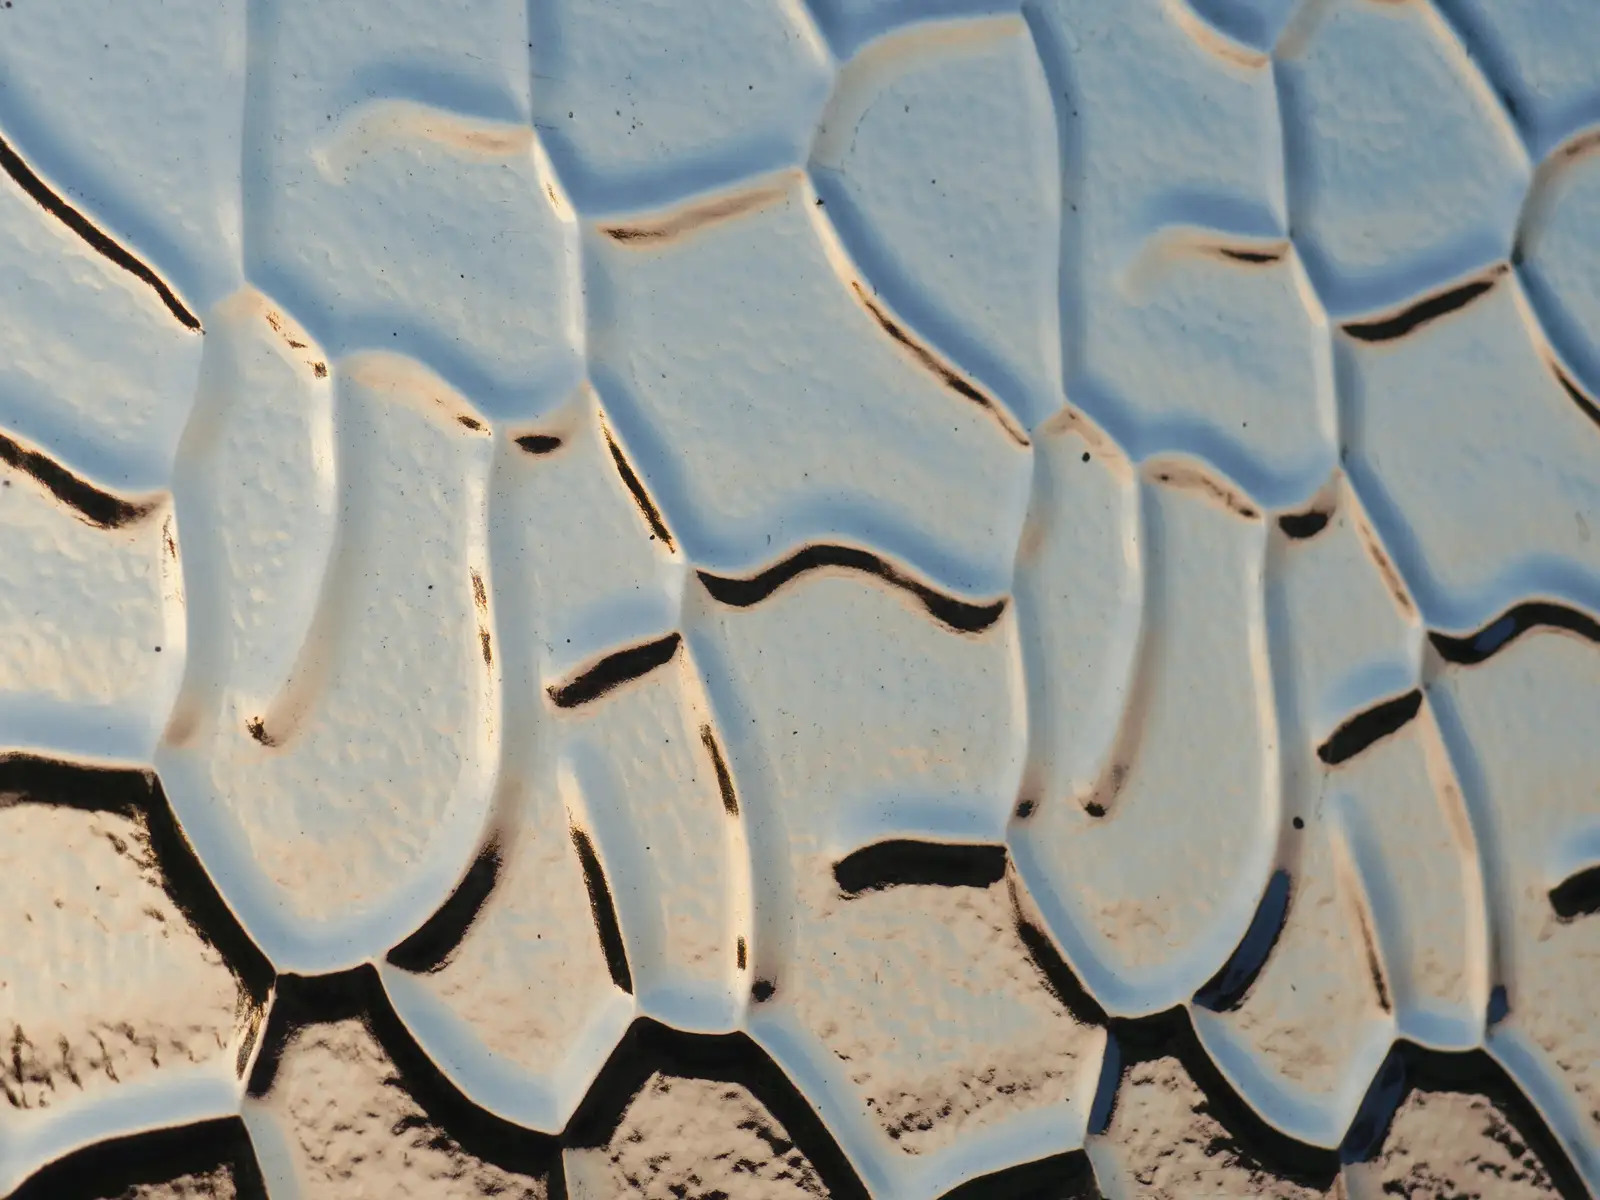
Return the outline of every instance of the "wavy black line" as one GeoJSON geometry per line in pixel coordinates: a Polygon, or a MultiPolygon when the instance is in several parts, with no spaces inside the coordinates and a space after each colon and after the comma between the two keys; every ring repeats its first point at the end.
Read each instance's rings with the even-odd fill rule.
{"type": "Polygon", "coordinates": [[[907,575],[870,551],[834,544],[813,544],[805,547],[754,576],[746,578],[719,576],[704,570],[696,572],[707,591],[715,600],[733,607],[750,607],[764,600],[799,575],[818,568],[835,567],[859,571],[874,576],[915,596],[933,617],[958,632],[973,633],[985,630],[1001,617],[1007,601],[1003,598],[982,606],[945,594],[907,575]]]}
{"type": "Polygon", "coordinates": [[[613,984],[631,996],[633,989],[630,969],[614,903],[603,868],[587,833],[573,825],[570,832],[583,874],[598,938],[613,984]]]}
{"type": "Polygon", "coordinates": [[[1600,646],[1600,622],[1588,614],[1559,603],[1547,601],[1530,601],[1516,605],[1490,622],[1482,630],[1458,637],[1431,630],[1428,636],[1433,646],[1445,661],[1460,665],[1475,665],[1488,659],[1531,629],[1539,627],[1555,628],[1574,633],[1600,646]]]}
{"type": "Polygon", "coordinates": [[[990,844],[956,844],[897,839],[876,843],[856,850],[835,864],[833,872],[841,892],[849,898],[894,887],[912,885],[987,888],[1004,878],[1007,864],[1006,846],[990,844]]]}
{"type": "Polygon", "coordinates": [[[1395,314],[1377,319],[1349,322],[1343,325],[1344,332],[1358,340],[1375,343],[1396,340],[1439,318],[1464,307],[1493,289],[1508,269],[1502,264],[1488,275],[1422,298],[1395,314]]]}
{"type": "Polygon", "coordinates": [[[146,516],[158,506],[156,501],[134,502],[105,491],[81,478],[43,452],[27,447],[5,434],[0,434],[0,461],[28,475],[57,499],[72,509],[86,522],[99,528],[114,529],[128,525],[146,516]]]}
{"type": "Polygon", "coordinates": [[[1318,757],[1327,765],[1338,765],[1358,755],[1375,743],[1396,732],[1416,717],[1421,708],[1422,694],[1418,688],[1407,693],[1382,701],[1350,717],[1337,728],[1317,750],[1318,757]]]}
{"type": "Polygon", "coordinates": [[[41,207],[64,224],[99,254],[151,287],[176,319],[190,330],[199,331],[202,323],[152,269],[109,236],[47,185],[29,166],[4,138],[0,138],[0,167],[41,207]]]}
{"type": "Polygon", "coordinates": [[[591,702],[623,684],[643,676],[670,661],[676,652],[681,641],[681,634],[674,632],[659,639],[610,654],[564,685],[550,685],[546,691],[557,707],[572,708],[591,702]]]}
{"type": "Polygon", "coordinates": [[[480,853],[450,896],[422,925],[389,952],[387,961],[398,968],[415,973],[428,973],[442,968],[478,918],[497,884],[502,866],[502,857],[498,841],[493,839],[480,853]]]}
{"type": "Polygon", "coordinates": [[[1236,1011],[1244,1002],[1279,941],[1287,919],[1292,891],[1290,875],[1280,868],[1272,876],[1249,926],[1236,949],[1219,971],[1195,993],[1194,1002],[1214,1013],[1236,1011]]]}

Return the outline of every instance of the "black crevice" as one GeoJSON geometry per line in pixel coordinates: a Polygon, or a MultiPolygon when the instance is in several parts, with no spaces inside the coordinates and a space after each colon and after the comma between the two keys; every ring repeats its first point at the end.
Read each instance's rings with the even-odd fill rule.
{"type": "Polygon", "coordinates": [[[1078,1150],[1015,1166],[970,1180],[945,1194],[940,1200],[1104,1200],[1086,1152],[1078,1150]]]}
{"type": "Polygon", "coordinates": [[[580,862],[598,939],[613,983],[621,990],[629,994],[634,993],[631,972],[612,895],[601,863],[588,834],[574,825],[571,830],[571,837],[580,862]]]}
{"type": "Polygon", "coordinates": [[[1278,520],[1279,527],[1286,536],[1293,540],[1305,540],[1314,537],[1325,529],[1330,519],[1330,513],[1317,509],[1312,509],[1305,512],[1281,515],[1278,520]]]}
{"type": "Polygon", "coordinates": [[[1280,262],[1284,257],[1284,250],[1251,250],[1226,246],[1218,246],[1217,250],[1220,255],[1231,260],[1250,265],[1262,265],[1280,262]]]}
{"type": "Polygon", "coordinates": [[[1592,422],[1600,427],[1600,404],[1586,394],[1564,370],[1552,363],[1552,368],[1559,382],[1569,397],[1592,422]]]}
{"type": "Polygon", "coordinates": [[[565,1185],[558,1139],[514,1124],[485,1111],[468,1099],[423,1051],[394,1010],[375,967],[367,963],[347,971],[312,977],[285,974],[278,979],[263,1046],[249,1083],[249,1094],[260,1099],[270,1092],[283,1055],[294,1035],[308,1026],[354,1019],[362,1021],[389,1059],[402,1088],[432,1123],[466,1153],[517,1175],[549,1177],[552,1200],[565,1200],[565,1185]]]}
{"type": "Polygon", "coordinates": [[[183,303],[166,283],[148,266],[109,236],[47,185],[8,143],[4,138],[0,138],[0,167],[41,207],[68,227],[93,249],[152,288],[175,318],[189,330],[201,330],[201,322],[183,303]]]}
{"type": "Polygon", "coordinates": [[[1271,877],[1256,911],[1238,946],[1225,964],[1194,996],[1195,1003],[1214,1012],[1236,1011],[1243,1003],[1267,962],[1283,931],[1290,908],[1292,889],[1290,873],[1280,868],[1271,877]]]}
{"type": "Polygon", "coordinates": [[[99,528],[114,529],[128,525],[146,516],[155,509],[156,503],[130,501],[103,490],[79,477],[66,467],[42,452],[28,447],[8,436],[0,433],[0,461],[30,476],[58,500],[73,510],[87,523],[99,528]]]}
{"type": "Polygon", "coordinates": [[[860,548],[833,544],[810,544],[750,578],[721,576],[702,570],[696,572],[709,595],[720,603],[742,608],[759,604],[802,573],[828,567],[859,571],[876,577],[915,596],[933,617],[957,632],[974,633],[987,629],[1001,617],[1007,603],[1004,598],[985,604],[976,604],[945,594],[905,574],[874,553],[860,548]]]}
{"type": "Polygon", "coordinates": [[[85,811],[114,813],[142,824],[158,864],[162,888],[196,933],[222,955],[254,1004],[264,1004],[272,983],[273,969],[222,898],[174,816],[156,775],[144,769],[108,767],[20,753],[0,755],[0,808],[24,801],[85,811]]]}
{"type": "Polygon", "coordinates": [[[1369,909],[1364,904],[1357,907],[1358,924],[1370,980],[1380,1009],[1388,1015],[1395,1011],[1385,971],[1385,967],[1369,909]]]}
{"type": "Polygon", "coordinates": [[[673,550],[674,542],[661,514],[609,428],[602,424],[602,429],[610,455],[621,480],[631,495],[655,536],[669,550],[673,550]]]}
{"type": "Polygon", "coordinates": [[[1490,622],[1482,630],[1458,637],[1431,630],[1428,637],[1444,661],[1460,665],[1475,665],[1490,658],[1530,629],[1544,627],[1565,630],[1600,645],[1600,622],[1588,614],[1562,604],[1546,601],[1531,601],[1516,605],[1490,622]]]}
{"type": "Polygon", "coordinates": [[[676,653],[681,642],[681,635],[675,632],[659,639],[621,650],[606,656],[564,685],[552,685],[546,690],[556,707],[573,708],[591,702],[623,684],[642,677],[670,661],[676,653]]]}
{"type": "Polygon", "coordinates": [[[96,1200],[145,1194],[145,1188],[166,1195],[162,1186],[185,1176],[202,1176],[225,1170],[238,1200],[267,1200],[267,1190],[247,1131],[240,1117],[232,1116],[96,1142],[56,1160],[35,1173],[10,1195],[10,1200],[96,1200]]]}
{"type": "Polygon", "coordinates": [[[1011,439],[1021,445],[1030,445],[1027,435],[1014,428],[999,404],[972,384],[911,335],[880,306],[870,298],[859,282],[851,282],[858,297],[871,315],[890,338],[907,350],[921,365],[957,394],[993,415],[1011,439]]]}
{"type": "Polygon", "coordinates": [[[1374,343],[1396,340],[1439,318],[1464,307],[1493,289],[1506,270],[1502,265],[1490,274],[1423,298],[1391,316],[1370,320],[1349,322],[1343,326],[1344,332],[1357,340],[1374,343]]]}
{"type": "Polygon", "coordinates": [[[1109,1019],[1103,1008],[1082,983],[1062,957],[1048,934],[1022,912],[1017,892],[1020,882],[1012,875],[1013,909],[1018,935],[1042,981],[1077,1023],[1088,1026],[1105,1026],[1109,1019]]]}
{"type": "Polygon", "coordinates": [[[1344,721],[1317,750],[1318,758],[1327,765],[1338,765],[1358,755],[1377,742],[1401,729],[1418,715],[1423,697],[1419,688],[1405,694],[1382,701],[1344,721]]]}
{"type": "Polygon", "coordinates": [[[544,455],[552,453],[559,449],[564,443],[559,436],[549,435],[531,434],[517,437],[514,442],[518,447],[528,453],[535,455],[544,455]]]}
{"type": "Polygon", "coordinates": [[[419,927],[390,951],[386,960],[395,967],[414,973],[428,973],[442,968],[478,918],[497,884],[502,865],[502,856],[498,840],[492,838],[477,857],[448,899],[419,927]]]}
{"type": "Polygon", "coordinates": [[[882,841],[856,850],[835,864],[833,872],[841,893],[850,898],[892,887],[912,885],[987,888],[1005,878],[1008,851],[1004,845],[939,843],[906,839],[882,841]]]}
{"type": "Polygon", "coordinates": [[[776,1063],[746,1034],[692,1035],[673,1030],[649,1018],[636,1018],[598,1075],[568,1125],[563,1141],[571,1147],[594,1148],[609,1145],[630,1105],[654,1074],[714,1080],[745,1088],[782,1129],[770,1129],[763,1135],[780,1155],[797,1149],[817,1172],[828,1194],[838,1200],[867,1200],[867,1190],[815,1110],[776,1063]]]}
{"type": "Polygon", "coordinates": [[[1339,1152],[1301,1143],[1269,1125],[1234,1091],[1204,1051],[1186,1008],[1179,1007],[1138,1019],[1114,1018],[1109,1023],[1108,1068],[1102,1075],[1102,1093],[1096,1097],[1092,1110],[1099,1123],[1090,1125],[1093,1132],[1104,1131],[1114,1118],[1119,1091],[1131,1066],[1167,1057],[1176,1059],[1205,1097],[1195,1111],[1211,1116],[1226,1130],[1226,1138],[1214,1140],[1207,1152],[1212,1156],[1228,1155],[1248,1167],[1324,1193],[1331,1187],[1341,1165],[1339,1152]]]}
{"type": "Polygon", "coordinates": [[[1540,1160],[1562,1200],[1581,1200],[1589,1195],[1571,1161],[1532,1103],[1501,1066],[1484,1051],[1448,1052],[1427,1049],[1402,1039],[1396,1042],[1372,1083],[1339,1153],[1344,1162],[1367,1161],[1380,1153],[1392,1127],[1396,1113],[1412,1092],[1432,1093],[1453,1092],[1483,1097],[1501,1114],[1526,1147],[1540,1160]]]}
{"type": "Polygon", "coordinates": [[[1582,870],[1568,877],[1549,892],[1549,899],[1553,910],[1559,919],[1565,922],[1600,913],[1600,864],[1582,870]]]}
{"type": "Polygon", "coordinates": [[[740,811],[736,789],[731,774],[712,727],[709,723],[703,723],[700,730],[701,741],[711,760],[726,814],[737,817],[740,811]]]}

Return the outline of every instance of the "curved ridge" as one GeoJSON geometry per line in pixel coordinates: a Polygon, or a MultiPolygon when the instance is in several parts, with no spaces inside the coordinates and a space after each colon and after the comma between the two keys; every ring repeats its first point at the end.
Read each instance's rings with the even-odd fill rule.
{"type": "Polygon", "coordinates": [[[46,183],[4,138],[0,136],[0,165],[18,186],[43,209],[65,225],[92,249],[154,290],[167,309],[185,328],[198,332],[203,331],[200,320],[155,271],[93,223],[46,183]]]}
{"type": "Polygon", "coordinates": [[[811,543],[751,577],[722,576],[703,569],[696,573],[711,598],[732,607],[744,608],[756,605],[805,572],[831,567],[857,571],[873,576],[914,596],[934,618],[958,633],[980,633],[994,624],[1003,613],[1009,598],[1003,597],[987,604],[977,604],[952,596],[912,577],[873,552],[856,547],[830,543],[811,543]]]}
{"type": "Polygon", "coordinates": [[[1268,63],[1275,33],[1259,13],[1219,11],[1213,0],[1175,0],[1169,5],[1179,25],[1197,45],[1224,60],[1245,67],[1261,67],[1268,63]]]}
{"type": "Polygon", "coordinates": [[[27,475],[58,500],[70,508],[86,523],[102,529],[117,529],[136,522],[159,507],[159,500],[130,500],[98,487],[42,451],[27,445],[0,431],[0,461],[27,475]]]}
{"type": "Polygon", "coordinates": [[[1585,612],[1561,603],[1543,600],[1522,602],[1505,611],[1477,631],[1458,636],[1431,629],[1427,635],[1434,648],[1445,661],[1452,664],[1470,666],[1486,661],[1528,631],[1540,627],[1562,630],[1575,634],[1600,646],[1600,620],[1585,612]]]}

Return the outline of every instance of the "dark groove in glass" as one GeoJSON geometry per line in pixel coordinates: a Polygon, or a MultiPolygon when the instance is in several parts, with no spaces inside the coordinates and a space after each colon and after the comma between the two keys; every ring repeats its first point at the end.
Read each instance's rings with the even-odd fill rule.
{"type": "Polygon", "coordinates": [[[175,318],[193,332],[201,329],[200,321],[152,269],[109,236],[46,184],[5,140],[0,136],[0,167],[42,208],[64,224],[93,249],[114,264],[133,275],[152,288],[175,318]]]}
{"type": "Polygon", "coordinates": [[[392,949],[386,958],[390,964],[413,973],[427,973],[441,969],[477,920],[497,884],[503,861],[498,840],[492,840],[479,854],[448,899],[416,930],[392,949]]]}
{"type": "Polygon", "coordinates": [[[981,606],[944,593],[909,576],[874,553],[854,547],[832,544],[810,544],[753,576],[745,578],[722,576],[703,570],[696,572],[711,598],[732,607],[750,607],[760,603],[800,575],[813,570],[832,567],[857,571],[874,576],[916,597],[933,617],[957,632],[979,633],[994,624],[1005,611],[1005,598],[981,606]]]}
{"type": "Polygon", "coordinates": [[[1502,265],[1486,276],[1422,298],[1399,312],[1388,317],[1346,323],[1343,327],[1345,334],[1364,342],[1377,343],[1398,340],[1427,324],[1464,307],[1493,289],[1507,269],[1502,265]]]}
{"type": "Polygon", "coordinates": [[[1318,757],[1327,765],[1338,765],[1358,755],[1379,741],[1400,730],[1419,714],[1422,701],[1421,689],[1415,689],[1405,694],[1382,701],[1352,716],[1340,725],[1317,750],[1318,757]]]}
{"type": "Polygon", "coordinates": [[[587,833],[575,826],[571,830],[571,836],[580,861],[598,938],[613,982],[618,988],[629,994],[633,993],[631,973],[615,907],[604,871],[587,833]]]}
{"type": "Polygon", "coordinates": [[[573,708],[591,702],[623,684],[643,676],[670,661],[675,654],[681,641],[681,634],[674,632],[662,638],[610,654],[566,684],[548,686],[547,693],[558,708],[573,708]]]}
{"type": "Polygon", "coordinates": [[[608,449],[618,474],[656,537],[671,551],[674,546],[673,539],[660,512],[608,427],[602,421],[602,429],[608,449]]]}
{"type": "Polygon", "coordinates": [[[1211,1011],[1219,1013],[1235,1011],[1243,1004],[1281,937],[1290,908],[1292,890],[1289,872],[1280,868],[1272,876],[1249,926],[1238,946],[1225,964],[1194,996],[1195,1003],[1211,1011]]]}
{"type": "Polygon", "coordinates": [[[841,892],[849,898],[893,887],[912,885],[988,888],[1006,876],[1007,850],[1003,845],[938,843],[905,839],[884,841],[856,850],[834,865],[834,875],[841,892]]]}
{"type": "Polygon", "coordinates": [[[701,726],[700,732],[701,740],[711,759],[725,811],[729,816],[738,817],[740,810],[736,789],[730,772],[712,727],[708,722],[701,726]]]}
{"type": "Polygon", "coordinates": [[[5,434],[0,434],[0,461],[30,476],[58,500],[72,509],[87,523],[102,529],[117,529],[137,521],[154,510],[157,503],[129,501],[104,490],[78,476],[68,468],[42,452],[25,446],[5,434]]]}

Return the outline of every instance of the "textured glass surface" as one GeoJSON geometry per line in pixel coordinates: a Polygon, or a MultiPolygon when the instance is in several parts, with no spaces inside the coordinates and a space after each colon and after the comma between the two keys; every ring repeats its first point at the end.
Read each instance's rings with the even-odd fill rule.
{"type": "Polygon", "coordinates": [[[192,1197],[659,1198],[1575,1197],[1600,1194],[1600,16],[1591,0],[0,0],[0,1196],[116,1200],[192,1197]]]}

